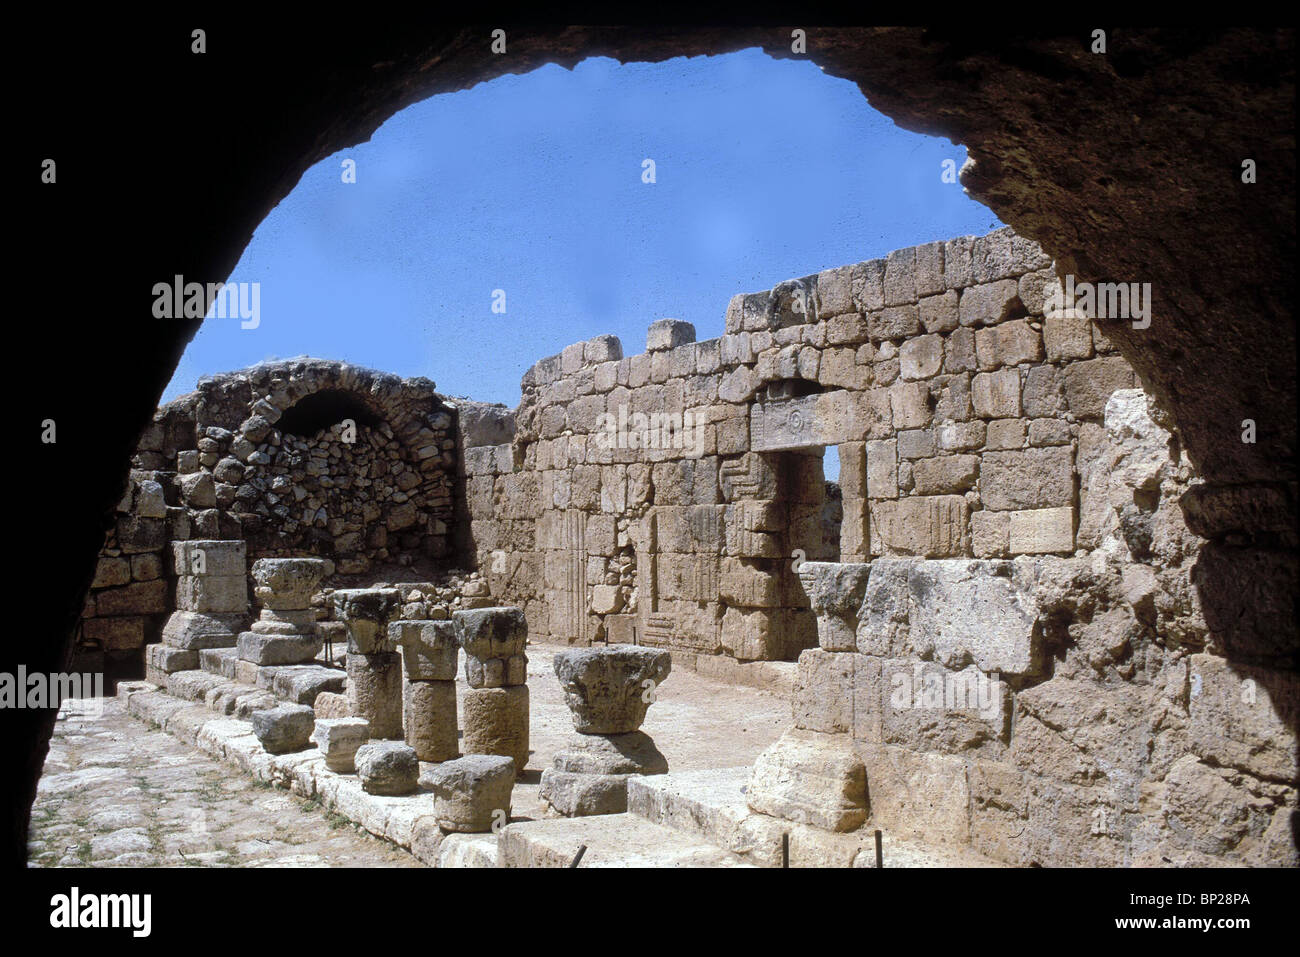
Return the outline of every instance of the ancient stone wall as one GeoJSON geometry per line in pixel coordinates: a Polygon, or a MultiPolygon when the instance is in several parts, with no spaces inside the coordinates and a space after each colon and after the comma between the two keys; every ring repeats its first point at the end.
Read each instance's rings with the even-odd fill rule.
{"type": "Polygon", "coordinates": [[[1036,245],[1003,228],[986,236],[931,243],[732,298],[723,337],[697,342],[692,325],[667,319],[650,326],[645,354],[625,357],[617,337],[601,336],[538,362],[524,377],[514,443],[467,450],[465,470],[473,549],[482,567],[502,568],[494,588],[528,608],[532,633],[578,643],[636,636],[643,643],[749,659],[793,658],[816,637],[791,560],[908,555],[934,558],[1066,554],[1098,544],[1096,512],[1106,504],[1093,474],[1103,409],[1111,392],[1136,385],[1132,370],[1088,319],[1044,308],[1053,266],[1036,245]],[[841,502],[826,503],[820,457],[827,446],[839,447],[841,502]],[[842,516],[838,545],[820,529],[823,510],[838,508],[842,516]]]}
{"type": "Polygon", "coordinates": [[[819,620],[819,647],[802,653],[793,704],[794,742],[832,754],[856,752],[866,767],[872,825],[917,840],[969,845],[985,855],[1015,864],[1115,866],[1128,865],[1300,865],[1294,837],[1300,685],[1283,657],[1251,666],[1228,660],[1224,634],[1208,627],[1200,599],[1197,566],[1204,543],[1189,531],[1180,502],[1197,483],[1177,436],[1162,425],[1159,408],[1141,389],[1112,393],[1080,476],[1095,505],[1088,514],[1089,550],[1073,557],[1022,555],[1012,560],[879,558],[867,563],[807,563],[800,572],[819,620]]]}
{"type": "Polygon", "coordinates": [[[378,565],[407,565],[418,559],[452,560],[457,451],[456,409],[436,393],[430,380],[401,378],[336,362],[304,358],[260,365],[243,371],[200,380],[197,390],[160,408],[135,453],[130,487],[105,545],[83,618],[81,654],[116,653],[137,656],[144,643],[156,641],[163,613],[170,608],[165,550],[171,541],[194,539],[246,540],[249,562],[265,557],[309,555],[332,558],[339,575],[359,575],[378,565]]]}

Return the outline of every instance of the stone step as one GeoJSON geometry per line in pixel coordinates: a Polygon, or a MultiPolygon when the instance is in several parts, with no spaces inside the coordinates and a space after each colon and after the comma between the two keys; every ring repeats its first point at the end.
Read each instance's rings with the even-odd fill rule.
{"type": "MultiPolygon", "coordinates": [[[[789,834],[789,863],[791,867],[875,867],[874,825],[871,821],[853,832],[837,833],[760,814],[749,809],[744,798],[751,767],[685,771],[628,779],[628,812],[658,826],[667,827],[690,838],[724,849],[757,866],[781,867],[783,834],[789,834]]],[[[927,844],[895,836],[888,828],[882,828],[882,859],[884,867],[1003,867],[1002,863],[983,857],[969,848],[927,844]]]]}
{"type": "Polygon", "coordinates": [[[651,822],[640,816],[626,813],[586,817],[547,819],[510,824],[500,832],[498,840],[498,867],[569,867],[581,846],[586,845],[579,867],[746,867],[754,866],[737,856],[692,836],[651,822]]]}
{"type": "Polygon", "coordinates": [[[339,668],[333,668],[317,663],[297,665],[261,666],[239,660],[237,648],[208,648],[198,652],[201,671],[216,676],[273,692],[277,698],[291,703],[312,705],[322,691],[343,692],[346,686],[346,672],[339,668]]]}
{"type": "Polygon", "coordinates": [[[232,680],[236,679],[237,675],[236,664],[238,660],[237,648],[231,647],[202,649],[199,653],[200,667],[203,671],[232,680]]]}
{"type": "Polygon", "coordinates": [[[744,789],[749,780],[751,768],[747,767],[686,771],[628,779],[628,812],[647,821],[747,858],[759,866],[781,866],[782,836],[793,827],[786,822],[753,812],[746,806],[744,789]]]}
{"type": "Polygon", "coordinates": [[[629,780],[628,796],[630,813],[698,840],[724,849],[762,867],[781,867],[784,835],[789,835],[789,862],[791,867],[852,867],[865,847],[874,855],[874,838],[868,829],[843,835],[754,812],[746,804],[745,791],[751,776],[750,767],[673,772],[652,777],[635,777],[629,780]]]}
{"type": "Polygon", "coordinates": [[[342,693],[346,685],[346,672],[340,669],[311,664],[276,667],[271,690],[280,699],[296,704],[314,705],[317,696],[324,691],[342,693]]]}
{"type": "Polygon", "coordinates": [[[275,706],[279,701],[271,692],[200,670],[178,672],[168,675],[164,692],[180,701],[192,701],[205,706],[218,714],[248,719],[252,711],[275,706]]]}

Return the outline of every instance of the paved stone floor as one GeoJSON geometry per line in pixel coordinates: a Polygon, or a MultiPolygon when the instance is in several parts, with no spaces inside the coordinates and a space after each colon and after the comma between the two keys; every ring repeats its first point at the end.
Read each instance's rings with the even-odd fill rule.
{"type": "Polygon", "coordinates": [[[266,787],[130,716],[116,699],[107,699],[101,717],[91,720],[60,718],[55,728],[33,812],[29,843],[29,863],[33,866],[258,866],[295,867],[352,866],[414,867],[420,865],[410,854],[357,828],[342,818],[281,789],[266,787]]]}

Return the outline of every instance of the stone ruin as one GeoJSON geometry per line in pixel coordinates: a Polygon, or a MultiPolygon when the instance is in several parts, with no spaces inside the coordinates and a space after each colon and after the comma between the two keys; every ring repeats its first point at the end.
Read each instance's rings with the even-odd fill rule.
{"type": "Polygon", "coordinates": [[[542,776],[542,792],[556,812],[577,818],[623,813],[668,763],[641,727],[639,682],[712,661],[796,663],[791,730],[756,762],[742,801],[757,819],[843,836],[879,829],[1016,864],[1295,863],[1297,682],[1285,649],[1293,635],[1228,662],[1237,625],[1203,611],[1200,481],[1171,422],[1094,323],[1049,301],[1058,270],[1035,244],[1005,230],[911,248],[732,298],[721,337],[697,342],[691,324],[665,319],[650,325],[645,353],[627,357],[613,335],[574,344],[528,369],[516,411],[437,395],[432,384],[308,358],[201,381],[198,391],[161,409],[143,440],[83,618],[83,654],[146,655],[150,681],[194,696],[202,673],[243,678],[248,692],[206,688],[226,714],[255,719],[274,747],[306,747],[310,733],[333,770],[354,767],[372,794],[439,793],[445,829],[481,829],[530,760],[526,640],[575,647],[555,657],[577,732],[542,776]],[[317,660],[322,633],[347,640],[345,663],[317,660]],[[839,488],[828,494],[821,459],[827,446],[840,451],[839,488]],[[248,627],[247,559],[262,617],[248,627]],[[460,652],[467,663],[460,719],[454,679],[460,652]]]}
{"type": "Polygon", "coordinates": [[[575,816],[622,813],[627,810],[627,782],[631,775],[656,775],[668,772],[668,762],[649,736],[639,730],[655,691],[671,671],[671,658],[668,652],[631,646],[614,645],[602,648],[579,649],[558,653],[553,664],[572,715],[576,733],[556,756],[552,767],[542,773],[540,794],[558,813],[575,816]]]}

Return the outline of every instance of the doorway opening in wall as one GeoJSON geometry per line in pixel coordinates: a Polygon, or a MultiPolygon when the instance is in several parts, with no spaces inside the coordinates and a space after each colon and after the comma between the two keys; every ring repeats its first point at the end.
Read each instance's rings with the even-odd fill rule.
{"type": "Polygon", "coordinates": [[[825,500],[822,510],[823,550],[827,561],[841,561],[842,526],[844,518],[844,506],[842,489],[838,479],[838,473],[831,477],[830,468],[831,464],[838,464],[837,459],[832,463],[835,450],[831,447],[827,449],[823,457],[823,480],[825,500]]]}

